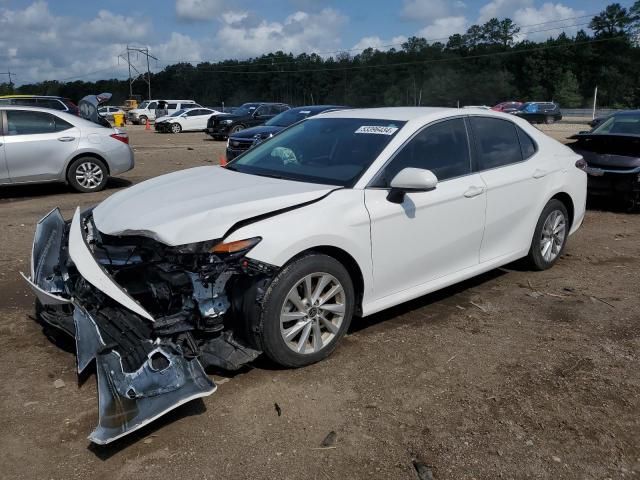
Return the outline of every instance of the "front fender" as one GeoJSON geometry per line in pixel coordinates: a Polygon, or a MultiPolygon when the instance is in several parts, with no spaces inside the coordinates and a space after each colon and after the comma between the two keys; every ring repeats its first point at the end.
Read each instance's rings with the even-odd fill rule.
{"type": "Polygon", "coordinates": [[[320,247],[333,247],[345,251],[356,261],[363,275],[365,298],[373,288],[373,277],[371,257],[370,219],[364,204],[364,190],[342,189],[333,192],[318,202],[249,224],[235,231],[225,240],[232,241],[260,236],[263,240],[247,254],[249,258],[276,266],[281,267],[294,257],[305,251],[320,247]]]}

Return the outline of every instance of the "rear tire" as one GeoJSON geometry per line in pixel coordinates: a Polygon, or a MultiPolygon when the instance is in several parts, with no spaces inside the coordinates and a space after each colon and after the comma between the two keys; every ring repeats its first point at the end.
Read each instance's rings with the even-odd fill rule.
{"type": "Polygon", "coordinates": [[[548,125],[555,123],[555,118],[551,116],[546,116],[548,117],[545,117],[544,123],[548,125]]]}
{"type": "Polygon", "coordinates": [[[72,162],[68,169],[67,178],[70,185],[76,190],[80,192],[85,193],[101,191],[106,185],[108,178],[108,170],[104,162],[94,157],[80,157],[72,162]]]}
{"type": "Polygon", "coordinates": [[[545,270],[552,267],[561,256],[565,248],[570,228],[568,212],[564,204],[560,201],[556,199],[551,199],[544,208],[540,216],[536,226],[527,259],[529,264],[532,269],[540,271],[545,270]]]}
{"type": "Polygon", "coordinates": [[[323,254],[311,253],[293,261],[282,269],[271,282],[265,293],[258,325],[253,325],[252,330],[256,333],[259,346],[270,359],[285,367],[300,367],[320,361],[331,354],[349,327],[354,310],[355,296],[352,280],[345,267],[335,259],[323,254]]]}

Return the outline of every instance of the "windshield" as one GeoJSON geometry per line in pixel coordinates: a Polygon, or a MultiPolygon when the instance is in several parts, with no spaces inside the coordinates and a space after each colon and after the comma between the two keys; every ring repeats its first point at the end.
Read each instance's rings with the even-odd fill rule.
{"type": "Polygon", "coordinates": [[[187,110],[183,109],[180,109],[168,116],[172,117],[176,117],[182,115],[187,110]]]}
{"type": "Polygon", "coordinates": [[[307,182],[351,187],[403,126],[405,122],[375,119],[317,118],[299,123],[251,149],[230,163],[227,168],[244,173],[307,182]]]}
{"type": "Polygon", "coordinates": [[[277,115],[265,123],[266,126],[270,126],[287,127],[297,122],[306,118],[311,114],[311,110],[288,110],[277,115]]]}
{"type": "Polygon", "coordinates": [[[149,101],[144,101],[140,104],[139,104],[137,108],[142,109],[146,109],[149,104],[149,101]]]}
{"type": "Polygon", "coordinates": [[[617,134],[640,135],[640,113],[635,115],[614,115],[610,117],[590,132],[594,134],[617,134]]]}
{"type": "Polygon", "coordinates": [[[255,109],[256,109],[258,105],[256,104],[244,104],[232,112],[235,115],[247,115],[252,114],[255,109]]]}

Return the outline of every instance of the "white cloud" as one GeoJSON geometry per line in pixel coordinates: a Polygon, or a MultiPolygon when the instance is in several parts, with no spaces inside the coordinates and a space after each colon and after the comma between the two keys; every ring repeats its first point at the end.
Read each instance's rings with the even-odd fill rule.
{"type": "Polygon", "coordinates": [[[512,18],[513,12],[519,9],[525,8],[533,5],[533,0],[492,0],[480,8],[479,16],[477,22],[477,23],[482,24],[493,18],[506,18],[504,17],[512,18]]]}
{"type": "Polygon", "coordinates": [[[144,40],[150,32],[150,25],[148,21],[114,14],[106,10],[100,10],[94,18],[83,21],[72,17],[55,15],[49,10],[47,2],[39,0],[21,9],[0,8],[0,62],[7,68],[16,73],[16,83],[25,83],[47,79],[61,79],[98,70],[102,71],[101,78],[118,73],[117,56],[124,48],[125,43],[144,40]]]}
{"type": "Polygon", "coordinates": [[[361,38],[353,47],[353,53],[357,54],[366,49],[371,48],[383,51],[393,48],[400,49],[401,44],[407,41],[409,39],[404,36],[398,36],[385,40],[377,36],[370,36],[361,38]]]}
{"type": "Polygon", "coordinates": [[[282,21],[274,21],[258,20],[253,16],[244,12],[229,12],[221,17],[222,26],[216,33],[214,43],[217,56],[226,58],[254,56],[264,53],[281,50],[285,52],[299,53],[304,52],[312,53],[339,49],[341,44],[340,33],[343,26],[347,21],[346,17],[336,10],[330,8],[326,8],[317,13],[310,13],[299,11],[288,16],[282,21]]]}
{"type": "Polygon", "coordinates": [[[224,0],[176,0],[175,5],[176,14],[179,19],[191,21],[202,21],[211,20],[219,16],[223,11],[225,7],[225,3],[224,0]]]}
{"type": "Polygon", "coordinates": [[[530,7],[520,8],[514,12],[512,18],[516,24],[523,26],[532,25],[531,27],[523,27],[523,32],[531,32],[518,35],[520,39],[525,38],[531,40],[543,40],[552,36],[556,36],[563,31],[570,35],[576,34],[579,28],[574,25],[590,20],[586,18],[578,19],[574,17],[584,16],[585,10],[576,10],[559,3],[545,3],[540,8],[530,7]]]}
{"type": "Polygon", "coordinates": [[[423,28],[418,32],[418,36],[425,38],[431,42],[438,41],[445,43],[447,41],[448,37],[456,33],[464,33],[468,26],[468,22],[465,16],[451,16],[437,19],[432,23],[423,28]]]}
{"type": "Polygon", "coordinates": [[[403,6],[401,12],[401,17],[407,20],[412,20],[434,22],[440,18],[456,16],[467,6],[464,2],[459,0],[455,1],[439,0],[404,0],[403,6]]]}

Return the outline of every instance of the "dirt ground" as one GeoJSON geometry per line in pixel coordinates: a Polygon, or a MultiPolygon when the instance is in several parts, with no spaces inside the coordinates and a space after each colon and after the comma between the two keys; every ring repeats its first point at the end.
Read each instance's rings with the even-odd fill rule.
{"type": "MultiPolygon", "coordinates": [[[[98,448],[85,439],[98,420],[95,376],[78,385],[72,342],[61,348],[48,339],[33,318],[33,298],[17,272],[27,271],[35,222],[56,205],[69,217],[75,207],[95,204],[121,188],[170,171],[217,162],[225,143],[207,140],[202,133],[163,135],[129,126],[137,161],[136,169],[111,182],[106,192],[76,195],[61,184],[2,188],[0,197],[0,477],[8,479],[257,479],[418,479],[413,459],[428,465],[435,479],[615,479],[640,477],[640,249],[640,216],[591,206],[582,229],[569,240],[567,252],[553,269],[537,274],[513,265],[365,319],[354,320],[351,331],[331,358],[318,364],[299,370],[280,370],[261,360],[231,378],[213,374],[220,387],[215,395],[184,405],[162,419],[112,445],[98,448]],[[330,431],[336,432],[336,442],[327,448],[320,444],[330,431]]],[[[558,124],[544,128],[559,139],[585,126],[558,124]]]]}

